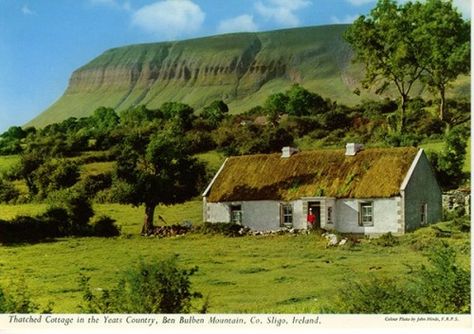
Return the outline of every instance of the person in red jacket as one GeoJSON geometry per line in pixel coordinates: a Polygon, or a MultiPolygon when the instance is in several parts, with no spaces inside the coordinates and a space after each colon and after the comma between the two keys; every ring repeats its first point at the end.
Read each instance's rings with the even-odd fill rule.
{"type": "Polygon", "coordinates": [[[309,228],[313,228],[314,226],[315,220],[316,222],[316,217],[312,211],[312,207],[311,209],[310,207],[309,212],[307,216],[307,220],[309,228]]]}

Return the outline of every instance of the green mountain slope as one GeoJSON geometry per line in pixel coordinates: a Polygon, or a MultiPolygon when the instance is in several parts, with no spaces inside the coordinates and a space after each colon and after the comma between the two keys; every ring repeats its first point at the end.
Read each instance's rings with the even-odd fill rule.
{"type": "Polygon", "coordinates": [[[348,25],[329,25],[323,26],[289,29],[258,33],[244,33],[228,34],[182,41],[135,45],[122,47],[109,50],[74,72],[71,77],[68,88],[59,100],[27,125],[41,126],[73,116],[80,117],[89,115],[99,106],[113,107],[119,111],[138,104],[145,104],[151,108],[155,108],[168,101],[181,101],[198,109],[216,99],[222,99],[228,104],[232,113],[242,112],[262,103],[269,94],[285,90],[295,82],[319,94],[349,105],[359,102],[366,95],[358,96],[352,93],[361,77],[362,66],[351,64],[351,50],[341,37],[348,25]]]}

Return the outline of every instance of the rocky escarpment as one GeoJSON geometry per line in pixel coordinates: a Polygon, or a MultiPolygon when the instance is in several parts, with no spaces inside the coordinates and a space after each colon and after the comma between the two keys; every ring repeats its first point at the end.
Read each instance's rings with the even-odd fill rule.
{"type": "Polygon", "coordinates": [[[351,79],[356,72],[350,62],[350,49],[341,37],[347,25],[334,25],[282,30],[270,32],[229,34],[182,41],[135,45],[111,49],[77,70],[72,75],[67,89],[62,97],[53,105],[30,123],[39,127],[72,116],[78,117],[90,115],[98,106],[109,106],[121,110],[137,104],[145,104],[151,108],[155,108],[168,101],[180,101],[189,104],[198,109],[215,99],[221,99],[228,103],[232,112],[244,111],[261,103],[270,94],[287,89],[292,83],[298,83],[325,96],[347,103],[356,102],[359,97],[352,94],[351,79]]]}

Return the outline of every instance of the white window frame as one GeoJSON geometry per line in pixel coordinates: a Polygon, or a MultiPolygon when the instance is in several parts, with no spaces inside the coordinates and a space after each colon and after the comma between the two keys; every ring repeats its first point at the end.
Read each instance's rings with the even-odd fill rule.
{"type": "Polygon", "coordinates": [[[370,227],[374,226],[374,202],[372,201],[362,201],[360,202],[359,203],[359,225],[362,226],[366,227],[370,227]]]}
{"type": "Polygon", "coordinates": [[[242,205],[240,204],[232,204],[229,206],[230,212],[230,222],[233,223],[238,224],[242,224],[242,218],[243,214],[242,205]],[[240,209],[236,209],[239,207],[240,207],[240,209]]]}
{"type": "Polygon", "coordinates": [[[280,218],[282,227],[289,227],[289,228],[293,227],[294,214],[293,205],[290,203],[281,203],[280,206],[281,207],[280,212],[281,216],[280,218]]]}

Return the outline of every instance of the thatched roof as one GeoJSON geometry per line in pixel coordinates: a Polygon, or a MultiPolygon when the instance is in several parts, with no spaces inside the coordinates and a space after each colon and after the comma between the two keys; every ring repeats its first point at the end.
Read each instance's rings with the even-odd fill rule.
{"type": "Polygon", "coordinates": [[[281,158],[281,154],[263,154],[234,157],[229,158],[205,195],[209,202],[240,201],[247,200],[282,200],[287,201],[305,197],[323,196],[341,198],[388,198],[400,193],[400,187],[417,153],[417,148],[378,148],[376,149],[366,149],[353,156],[346,156],[344,150],[320,150],[299,152],[288,158],[281,158]]]}

